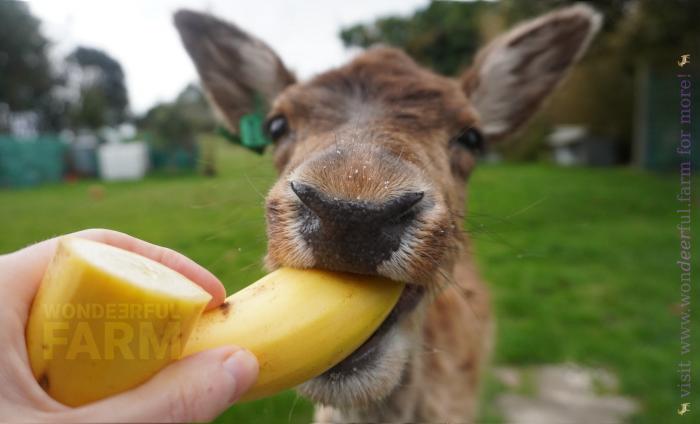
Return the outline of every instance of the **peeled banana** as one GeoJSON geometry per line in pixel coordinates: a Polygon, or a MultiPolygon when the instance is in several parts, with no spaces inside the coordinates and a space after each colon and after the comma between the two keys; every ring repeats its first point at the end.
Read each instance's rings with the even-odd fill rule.
{"type": "Polygon", "coordinates": [[[26,337],[30,364],[35,377],[45,390],[58,401],[71,406],[81,405],[134,387],[145,381],[170,362],[180,358],[189,334],[211,297],[207,292],[178,273],[157,262],[112,246],[78,238],[64,238],[59,241],[57,251],[45,274],[32,306],[26,330],[26,337]]]}
{"type": "Polygon", "coordinates": [[[324,372],[345,358],[362,344],[383,321],[396,303],[402,291],[402,284],[379,278],[314,270],[302,270],[282,268],[229,297],[221,307],[203,314],[185,348],[185,355],[210,348],[231,344],[243,346],[256,355],[260,365],[258,381],[252,389],[243,396],[242,401],[257,399],[297,385],[324,372]]]}
{"type": "Polygon", "coordinates": [[[247,348],[256,355],[260,364],[259,380],[242,400],[258,399],[297,385],[326,371],[359,347],[378,327],[398,301],[404,285],[381,278],[314,270],[279,269],[231,296],[219,307],[201,314],[211,297],[195,284],[161,264],[118,248],[77,238],[65,238],[60,241],[57,253],[45,275],[31,310],[26,332],[29,359],[35,377],[52,397],[70,406],[77,406],[118,393],[141,384],[172,360],[210,348],[233,344],[247,348]]]}

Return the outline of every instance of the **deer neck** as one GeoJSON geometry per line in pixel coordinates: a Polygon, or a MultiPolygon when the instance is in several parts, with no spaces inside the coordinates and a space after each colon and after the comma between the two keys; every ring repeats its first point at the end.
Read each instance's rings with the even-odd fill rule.
{"type": "Polygon", "coordinates": [[[444,422],[449,421],[468,422],[472,420],[475,408],[476,393],[480,371],[490,349],[492,328],[486,288],[477,276],[466,243],[452,272],[453,283],[439,294],[423,311],[412,318],[414,322],[405,324],[419,326],[412,344],[413,348],[400,383],[391,394],[380,402],[364,408],[341,410],[328,407],[317,407],[316,422],[444,422]]]}

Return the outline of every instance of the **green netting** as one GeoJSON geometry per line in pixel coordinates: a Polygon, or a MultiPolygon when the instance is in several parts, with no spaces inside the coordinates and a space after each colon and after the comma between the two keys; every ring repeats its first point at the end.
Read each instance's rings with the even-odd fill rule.
{"type": "Polygon", "coordinates": [[[149,147],[149,157],[152,170],[179,171],[190,171],[197,168],[199,157],[199,147],[195,144],[191,146],[179,145],[176,143],[169,143],[162,138],[150,132],[146,131],[140,133],[136,139],[145,141],[149,147]]]}
{"type": "Polygon", "coordinates": [[[198,152],[196,149],[192,150],[187,150],[182,148],[166,149],[159,149],[151,146],[150,151],[150,158],[152,169],[158,170],[162,169],[169,170],[191,170],[196,169],[198,157],[198,152]]]}
{"type": "Polygon", "coordinates": [[[32,138],[22,138],[0,135],[0,187],[27,187],[49,182],[57,182],[62,180],[65,168],[64,157],[65,145],[58,137],[46,135],[32,138]]]}
{"type": "MultiPolygon", "coordinates": [[[[642,165],[648,169],[663,171],[677,169],[681,159],[687,160],[687,157],[680,157],[676,151],[679,142],[680,128],[680,93],[679,80],[674,71],[651,69],[647,76],[645,87],[647,100],[645,110],[640,129],[645,132],[644,137],[645,142],[642,146],[642,165]]],[[[692,159],[693,168],[697,169],[700,165],[700,150],[697,146],[696,141],[700,135],[700,120],[693,109],[692,131],[694,144],[692,159]]],[[[693,98],[693,107],[699,103],[693,98]]],[[[698,95],[697,90],[693,88],[693,94],[698,95]]]]}

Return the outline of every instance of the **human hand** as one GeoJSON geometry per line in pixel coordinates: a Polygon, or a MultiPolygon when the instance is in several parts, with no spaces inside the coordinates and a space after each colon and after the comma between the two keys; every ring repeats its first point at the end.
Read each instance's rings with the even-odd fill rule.
{"type": "MultiPolygon", "coordinates": [[[[0,255],[0,299],[4,300],[0,313],[0,385],[0,422],[60,422],[119,422],[208,421],[220,414],[252,386],[257,377],[258,367],[257,361],[251,353],[234,346],[218,348],[198,353],[171,364],[141,386],[115,396],[76,408],[65,406],[49,397],[32,376],[26,349],[25,330],[31,305],[45,271],[57,247],[57,237],[6,255],[0,255]]],[[[125,234],[109,230],[93,229],[75,233],[71,235],[116,246],[153,259],[177,271],[199,285],[213,296],[207,309],[219,306],[225,298],[225,289],[216,277],[191,260],[173,250],[148,243],[125,234]]]]}

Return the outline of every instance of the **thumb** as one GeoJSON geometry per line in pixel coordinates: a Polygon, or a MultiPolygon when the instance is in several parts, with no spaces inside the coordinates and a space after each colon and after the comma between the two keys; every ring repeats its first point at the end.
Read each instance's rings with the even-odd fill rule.
{"type": "Polygon", "coordinates": [[[124,393],[74,410],[79,415],[76,420],[122,422],[128,421],[149,422],[199,422],[212,420],[220,414],[254,384],[258,373],[258,364],[256,358],[248,351],[234,347],[223,347],[198,353],[171,364],[141,386],[124,393]]]}

